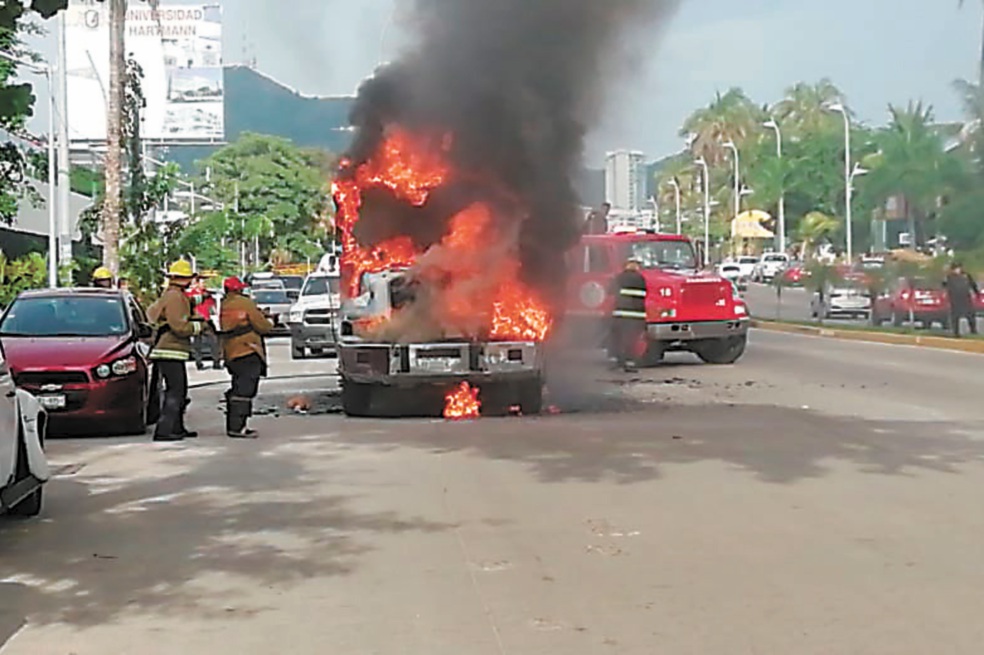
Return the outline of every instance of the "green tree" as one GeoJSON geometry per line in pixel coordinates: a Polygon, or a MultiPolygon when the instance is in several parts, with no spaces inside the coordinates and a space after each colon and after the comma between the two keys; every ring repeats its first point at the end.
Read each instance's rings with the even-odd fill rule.
{"type": "Polygon", "coordinates": [[[44,255],[37,253],[31,253],[15,260],[9,261],[4,254],[0,251],[0,307],[6,307],[16,298],[19,293],[26,290],[44,287],[47,282],[47,261],[44,255]]]}
{"type": "Polygon", "coordinates": [[[718,93],[709,105],[696,111],[684,123],[679,134],[690,139],[690,149],[694,156],[703,157],[711,167],[717,167],[727,162],[729,155],[723,144],[731,140],[740,146],[751,135],[758,134],[762,122],[766,119],[766,112],[755,104],[740,88],[732,88],[723,94],[718,93]]]}
{"type": "Polygon", "coordinates": [[[247,223],[246,237],[259,240],[262,257],[274,249],[287,247],[297,257],[308,257],[321,251],[320,240],[326,236],[325,218],[329,209],[326,169],[327,155],[322,151],[299,148],[287,140],[274,136],[246,133],[235,142],[221,149],[200,163],[202,170],[207,172],[207,181],[202,179],[202,186],[209,189],[209,193],[227,207],[238,207],[239,214],[247,223]]]}
{"type": "Polygon", "coordinates": [[[872,168],[865,182],[865,194],[881,203],[893,196],[903,198],[903,207],[915,247],[925,236],[924,222],[936,213],[940,200],[958,185],[965,169],[960,159],[947,153],[943,139],[934,125],[932,108],[919,102],[910,102],[906,108],[890,106],[891,122],[875,134],[877,152],[865,158],[864,163],[872,168]]]}
{"type": "Polygon", "coordinates": [[[826,107],[831,103],[840,102],[844,97],[842,91],[830,80],[825,78],[814,84],[800,82],[788,88],[784,98],[775,105],[773,113],[789,137],[806,136],[828,130],[832,125],[839,126],[840,117],[831,113],[826,107]]]}
{"type": "Polygon", "coordinates": [[[841,227],[840,222],[835,218],[818,211],[814,211],[809,213],[803,218],[798,227],[797,234],[802,244],[801,256],[805,260],[809,261],[819,245],[836,233],[841,227]]]}

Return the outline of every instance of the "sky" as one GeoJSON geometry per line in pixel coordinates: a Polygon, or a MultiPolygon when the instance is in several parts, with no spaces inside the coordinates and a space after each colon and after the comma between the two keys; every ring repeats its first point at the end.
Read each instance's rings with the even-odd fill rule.
{"type": "MultiPolygon", "coordinates": [[[[844,91],[850,108],[865,122],[878,125],[886,120],[888,103],[904,104],[914,98],[934,106],[938,120],[959,120],[960,105],[951,83],[958,78],[976,78],[980,48],[982,3],[970,2],[960,11],[955,0],[682,0],[680,9],[661,25],[648,25],[625,37],[624,44],[632,53],[632,61],[608,86],[605,120],[592,131],[587,156],[589,164],[600,166],[604,151],[625,148],[642,151],[654,159],[679,150],[684,145],[677,131],[689,114],[712,99],[715,93],[739,85],[759,104],[775,103],[792,83],[829,77],[844,91]]],[[[395,7],[405,0],[223,0],[225,63],[237,63],[255,58],[258,69],[305,94],[350,95],[378,62],[395,58],[405,41],[401,28],[406,18],[395,7]]],[[[43,121],[34,129],[44,131],[43,121]]]]}

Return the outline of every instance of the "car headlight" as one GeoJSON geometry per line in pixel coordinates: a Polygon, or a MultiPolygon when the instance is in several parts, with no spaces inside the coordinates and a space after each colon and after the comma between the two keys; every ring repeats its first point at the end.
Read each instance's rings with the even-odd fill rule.
{"type": "Polygon", "coordinates": [[[111,366],[107,364],[103,364],[98,366],[95,370],[97,376],[101,378],[108,378],[111,373],[111,366]]]}
{"type": "Polygon", "coordinates": [[[303,318],[303,311],[299,310],[291,310],[288,315],[288,322],[293,323],[298,323],[302,322],[303,318]]]}
{"type": "Polygon", "coordinates": [[[135,357],[130,356],[115,361],[112,363],[111,368],[113,374],[119,376],[124,376],[137,372],[137,361],[135,357]]]}

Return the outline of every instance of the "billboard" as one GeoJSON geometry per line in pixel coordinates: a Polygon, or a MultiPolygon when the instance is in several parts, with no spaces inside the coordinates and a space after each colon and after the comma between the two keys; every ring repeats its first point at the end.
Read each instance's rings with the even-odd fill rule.
{"type": "MultiPolygon", "coordinates": [[[[224,137],[224,97],[221,49],[221,8],[217,5],[161,4],[155,12],[145,2],[130,2],[126,13],[125,30],[125,53],[139,63],[144,73],[142,88],[147,105],[142,114],[141,136],[147,140],[167,142],[207,142],[222,141],[224,137]]],[[[66,15],[66,40],[69,132],[71,141],[105,141],[109,74],[109,25],[107,3],[96,0],[71,0],[66,15]]]]}

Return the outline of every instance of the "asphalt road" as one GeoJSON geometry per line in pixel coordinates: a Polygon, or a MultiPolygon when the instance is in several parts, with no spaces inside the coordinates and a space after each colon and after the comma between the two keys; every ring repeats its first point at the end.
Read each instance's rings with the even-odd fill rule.
{"type": "MultiPolygon", "coordinates": [[[[298,386],[308,386],[318,412],[333,411],[330,377],[265,383],[260,410],[272,413],[253,420],[264,436],[257,442],[231,442],[219,436],[218,386],[196,389],[190,419],[204,437],[178,445],[152,445],[145,439],[60,440],[49,445],[58,476],[49,486],[43,519],[0,524],[0,645],[1,655],[41,655],[334,653],[440,655],[616,653],[621,654],[974,654],[984,642],[981,489],[984,485],[984,418],[981,413],[981,356],[755,332],[746,358],[734,367],[704,367],[685,354],[635,376],[610,373],[588,355],[567,356],[555,368],[550,390],[558,415],[452,423],[435,420],[350,420],[333,413],[288,416],[279,409],[298,386]]],[[[281,345],[272,373],[318,372],[329,360],[288,365],[281,345]]]]}

